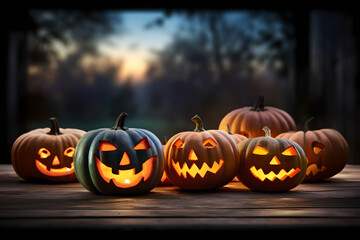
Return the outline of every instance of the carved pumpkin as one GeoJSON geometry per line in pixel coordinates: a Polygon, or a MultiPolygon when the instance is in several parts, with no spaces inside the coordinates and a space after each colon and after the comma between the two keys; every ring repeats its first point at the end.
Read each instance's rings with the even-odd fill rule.
{"type": "Polygon", "coordinates": [[[245,107],[234,110],[229,113],[222,119],[220,123],[219,128],[221,130],[227,131],[227,124],[229,124],[231,131],[235,134],[241,134],[249,138],[263,136],[262,130],[263,126],[268,126],[272,133],[274,137],[283,132],[291,131],[296,130],[296,126],[295,122],[289,114],[284,111],[277,108],[271,107],[268,106],[264,107],[264,98],[261,94],[257,99],[256,104],[252,107],[245,107]]]}
{"type": "Polygon", "coordinates": [[[304,131],[290,132],[280,134],[279,137],[291,140],[299,144],[304,150],[307,157],[307,165],[308,165],[304,181],[313,181],[330,178],[340,172],[344,168],[349,157],[349,148],[347,142],[339,132],[333,129],[322,129],[314,131],[309,131],[308,124],[314,118],[310,118],[304,125],[304,131]]]}
{"type": "Polygon", "coordinates": [[[196,115],[191,119],[197,125],[194,131],[181,132],[173,136],[166,144],[164,151],[166,158],[165,172],[173,184],[183,189],[190,190],[197,190],[214,189],[219,188],[230,182],[235,177],[238,167],[238,154],[237,146],[233,138],[227,132],[219,130],[211,130],[205,131],[200,117],[196,115]]]}
{"type": "Polygon", "coordinates": [[[272,138],[269,128],[265,127],[263,128],[266,133],[265,137],[259,137],[250,139],[243,141],[239,144],[240,156],[240,169],[237,176],[242,183],[249,188],[256,191],[287,191],[293,188],[302,182],[305,176],[306,170],[306,157],[304,152],[298,144],[292,141],[279,138],[278,139],[272,138]]]}
{"type": "Polygon", "coordinates": [[[26,133],[17,138],[12,147],[11,154],[12,164],[17,174],[24,179],[36,179],[47,180],[57,182],[69,182],[77,180],[74,170],[73,157],[75,147],[78,141],[85,132],[81,130],[67,128],[65,129],[59,128],[58,122],[56,118],[50,118],[51,124],[51,128],[36,129],[26,133]]]}
{"type": "Polygon", "coordinates": [[[85,188],[94,193],[103,194],[139,194],[148,192],[156,186],[160,180],[164,170],[164,157],[161,143],[155,135],[147,130],[134,128],[128,128],[123,125],[127,114],[122,112],[118,118],[114,127],[109,129],[105,128],[91,131],[85,134],[80,140],[75,150],[74,158],[76,174],[80,182],[85,188]]]}

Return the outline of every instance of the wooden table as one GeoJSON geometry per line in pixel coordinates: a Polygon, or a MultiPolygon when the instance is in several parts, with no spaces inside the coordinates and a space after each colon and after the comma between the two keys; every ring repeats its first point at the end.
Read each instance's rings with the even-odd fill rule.
{"type": "Polygon", "coordinates": [[[139,196],[127,197],[95,195],[89,192],[79,183],[57,184],[50,184],[30,183],[23,180],[16,175],[11,165],[0,165],[0,227],[5,230],[16,228],[28,230],[48,229],[85,230],[162,230],[203,230],[213,232],[209,230],[246,230],[258,233],[269,230],[286,230],[290,232],[299,231],[318,231],[326,229],[326,233],[360,229],[360,166],[354,165],[349,165],[338,175],[328,180],[310,184],[301,184],[289,192],[281,193],[262,193],[250,191],[239,182],[232,182],[219,190],[208,192],[188,192],[180,190],[174,186],[166,187],[157,187],[147,194],[139,196]]]}

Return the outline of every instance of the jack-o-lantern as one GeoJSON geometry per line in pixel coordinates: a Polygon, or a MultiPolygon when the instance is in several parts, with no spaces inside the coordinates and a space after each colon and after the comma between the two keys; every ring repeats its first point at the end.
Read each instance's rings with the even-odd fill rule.
{"type": "Polygon", "coordinates": [[[240,142],[239,146],[240,154],[240,165],[239,172],[237,176],[242,183],[249,188],[255,191],[287,191],[293,188],[302,182],[305,176],[306,170],[306,157],[304,152],[298,144],[290,140],[278,138],[279,139],[272,138],[269,128],[264,127],[265,137],[259,137],[250,139],[240,142]]]}
{"type": "Polygon", "coordinates": [[[233,110],[229,113],[222,119],[220,123],[219,128],[221,130],[227,131],[227,124],[229,124],[231,131],[235,134],[241,134],[249,138],[264,136],[262,130],[263,126],[267,126],[271,131],[274,137],[283,132],[294,131],[296,130],[296,126],[295,122],[289,114],[282,110],[277,108],[268,106],[264,107],[264,98],[261,94],[257,99],[257,100],[253,107],[245,107],[233,110]]]}
{"type": "Polygon", "coordinates": [[[337,131],[333,129],[322,129],[314,131],[309,131],[308,124],[314,118],[309,118],[304,125],[304,131],[290,132],[280,134],[277,137],[291,140],[298,143],[304,150],[307,157],[307,169],[304,181],[313,181],[330,178],[340,172],[344,168],[349,157],[349,148],[347,143],[343,136],[337,131]]]}
{"type": "Polygon", "coordinates": [[[105,128],[91,131],[84,135],[80,140],[75,150],[74,158],[75,166],[75,172],[80,182],[85,188],[94,193],[101,194],[139,194],[148,192],[156,186],[160,180],[164,170],[164,157],[161,143],[155,135],[147,130],[134,128],[128,128],[123,125],[127,114],[123,112],[119,116],[114,127],[109,129],[105,128]]]}
{"type": "Polygon", "coordinates": [[[36,129],[26,133],[17,138],[12,147],[11,154],[12,164],[17,174],[24,179],[34,179],[47,180],[57,182],[69,182],[77,180],[74,170],[73,157],[75,148],[77,143],[85,131],[67,128],[65,129],[59,128],[58,122],[56,118],[50,118],[51,124],[51,128],[36,129]]]}
{"type": "Polygon", "coordinates": [[[173,136],[167,143],[164,150],[166,161],[165,170],[167,175],[173,184],[185,190],[197,190],[214,189],[219,188],[230,182],[235,176],[238,168],[239,160],[239,155],[235,141],[227,132],[220,130],[211,130],[205,131],[201,119],[196,115],[191,119],[197,125],[194,131],[181,132],[173,136]]]}

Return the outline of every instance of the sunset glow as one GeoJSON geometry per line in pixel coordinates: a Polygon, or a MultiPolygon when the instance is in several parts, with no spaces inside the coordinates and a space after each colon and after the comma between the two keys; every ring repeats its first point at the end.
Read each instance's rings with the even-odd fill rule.
{"type": "Polygon", "coordinates": [[[145,77],[145,74],[148,67],[148,65],[146,61],[145,56],[140,54],[129,54],[127,55],[126,55],[123,61],[123,63],[120,69],[119,70],[118,74],[120,82],[122,82],[128,79],[131,79],[133,83],[134,82],[140,82],[144,81],[145,77]]]}

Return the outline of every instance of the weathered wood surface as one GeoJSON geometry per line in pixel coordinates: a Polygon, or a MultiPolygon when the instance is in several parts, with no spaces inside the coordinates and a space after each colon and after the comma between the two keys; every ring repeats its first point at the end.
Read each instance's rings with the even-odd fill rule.
{"type": "Polygon", "coordinates": [[[317,183],[301,184],[288,193],[262,193],[250,191],[239,182],[232,182],[219,190],[207,192],[186,192],[174,187],[157,187],[149,193],[144,195],[127,197],[95,195],[84,189],[80,183],[56,184],[30,183],[23,180],[17,176],[10,165],[0,165],[0,227],[4,229],[18,228],[23,229],[84,229],[97,230],[101,229],[124,230],[253,230],[315,230],[324,229],[336,231],[340,229],[360,229],[360,166],[349,165],[338,175],[328,180],[317,183]]]}

